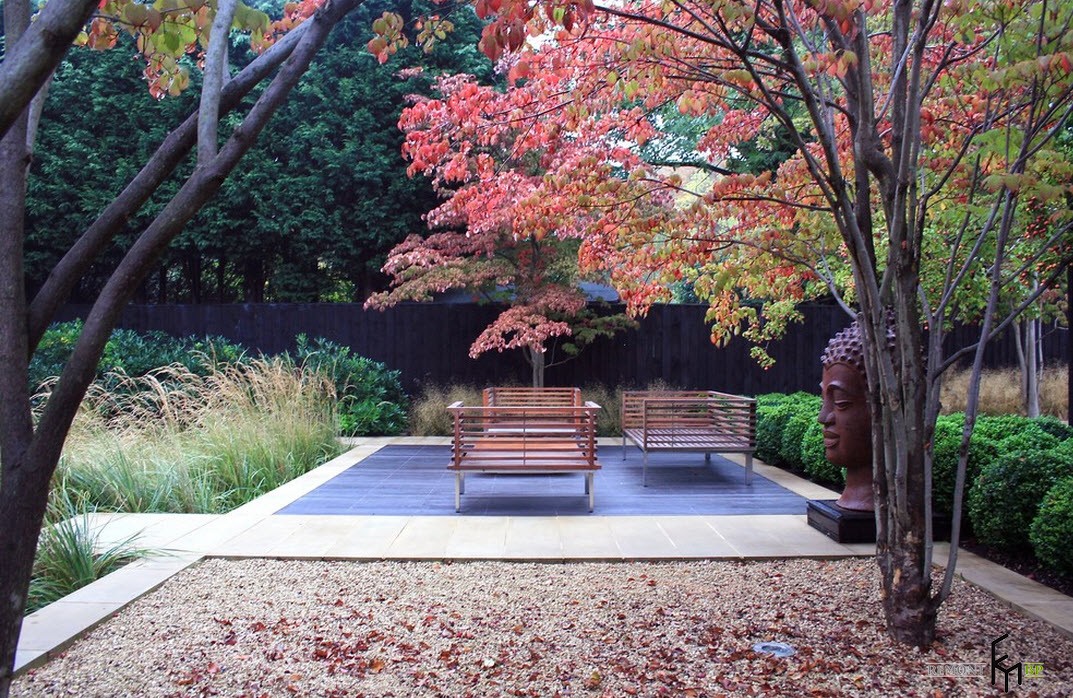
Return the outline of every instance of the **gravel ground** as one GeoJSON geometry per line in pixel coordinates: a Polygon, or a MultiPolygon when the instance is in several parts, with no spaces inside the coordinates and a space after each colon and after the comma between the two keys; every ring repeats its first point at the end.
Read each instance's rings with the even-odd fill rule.
{"type": "Polygon", "coordinates": [[[1013,661],[1042,663],[1042,675],[1026,677],[1015,695],[1073,696],[1073,642],[1046,624],[1019,615],[971,585],[960,581],[940,617],[937,644],[925,653],[895,645],[885,636],[873,560],[649,563],[384,563],[210,560],[188,570],[117,615],[49,664],[16,680],[13,696],[664,696],[957,696],[1002,695],[1003,682],[990,686],[991,640],[1009,632],[999,649],[1013,661]],[[788,642],[797,652],[785,659],[753,651],[756,642],[788,642]]]}

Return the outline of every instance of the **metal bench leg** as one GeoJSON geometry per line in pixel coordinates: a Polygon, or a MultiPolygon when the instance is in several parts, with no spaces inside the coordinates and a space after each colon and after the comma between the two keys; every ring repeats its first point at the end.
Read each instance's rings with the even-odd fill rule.
{"type": "Polygon", "coordinates": [[[710,464],[711,460],[711,452],[705,452],[705,462],[710,464]]]}
{"type": "Polygon", "coordinates": [[[752,461],[753,457],[751,453],[746,455],[746,483],[751,484],[753,473],[753,465],[752,461]]]}
{"type": "Polygon", "coordinates": [[[456,513],[460,512],[460,499],[463,487],[463,474],[459,472],[460,473],[456,473],[455,502],[455,507],[456,513]]]}
{"type": "Polygon", "coordinates": [[[626,438],[625,434],[623,434],[622,439],[622,460],[626,460],[626,438]]]}
{"type": "Polygon", "coordinates": [[[461,472],[457,473],[460,492],[461,494],[465,494],[465,486],[464,473],[461,472]]]}
{"type": "Polygon", "coordinates": [[[589,494],[591,486],[591,473],[585,473],[585,488],[584,490],[585,494],[589,494]]]}
{"type": "Polygon", "coordinates": [[[589,497],[589,513],[593,512],[594,508],[594,473],[586,473],[586,487],[589,497]]]}
{"type": "Polygon", "coordinates": [[[648,455],[647,450],[643,450],[643,476],[642,481],[643,487],[647,487],[647,463],[648,455]]]}

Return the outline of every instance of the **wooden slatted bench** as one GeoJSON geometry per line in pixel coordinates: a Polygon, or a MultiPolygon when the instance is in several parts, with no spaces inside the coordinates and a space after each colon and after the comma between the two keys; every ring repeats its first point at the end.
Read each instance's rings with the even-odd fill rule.
{"type": "Polygon", "coordinates": [[[704,452],[706,461],[710,461],[711,453],[744,453],[746,463],[746,483],[751,482],[756,426],[755,401],[750,398],[710,391],[625,391],[622,399],[623,459],[627,438],[637,445],[643,453],[643,483],[646,487],[648,452],[656,451],[704,452]]]}
{"type": "Polygon", "coordinates": [[[556,393],[529,393],[530,403],[520,391],[534,391],[542,389],[496,389],[485,389],[482,406],[466,406],[458,401],[447,408],[453,414],[454,432],[451,463],[447,467],[456,474],[455,501],[456,511],[460,511],[466,473],[512,474],[582,473],[585,477],[585,492],[588,496],[590,513],[594,507],[594,473],[601,468],[596,458],[596,416],[601,407],[592,402],[582,403],[578,389],[543,389],[565,391],[556,393]]]}

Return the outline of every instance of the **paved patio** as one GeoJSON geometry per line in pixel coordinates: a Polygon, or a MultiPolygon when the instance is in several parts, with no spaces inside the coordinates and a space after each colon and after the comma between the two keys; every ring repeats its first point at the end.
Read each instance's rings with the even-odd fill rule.
{"type": "MultiPolygon", "coordinates": [[[[788,557],[833,558],[874,555],[874,545],[841,545],[806,525],[803,500],[835,498],[836,493],[759,462],[753,484],[746,487],[742,457],[714,458],[709,473],[700,454],[685,454],[693,463],[650,462],[650,486],[628,497],[639,501],[636,511],[625,511],[615,495],[616,487],[631,488],[629,468],[641,468],[636,452],[622,462],[619,440],[601,441],[600,459],[604,466],[596,481],[595,514],[556,514],[582,485],[573,478],[563,494],[550,490],[532,498],[524,497],[526,482],[511,482],[522,497],[491,491],[476,497],[476,478],[466,479],[474,500],[463,499],[463,515],[453,513],[453,481],[442,481],[450,516],[439,511],[438,495],[420,501],[411,494],[410,509],[399,513],[376,512],[356,513],[351,506],[363,496],[345,490],[380,479],[387,490],[406,482],[407,473],[392,466],[393,455],[430,462],[446,451],[447,439],[398,437],[353,440],[353,448],[338,458],[226,515],[130,514],[97,515],[103,541],[116,541],[138,532],[138,545],[163,551],[158,555],[132,564],[25,618],[15,668],[21,671],[41,663],[133,601],[204,557],[371,560],[522,560],[527,561],[745,559],[788,557]],[[723,504],[706,504],[708,513],[672,514],[662,510],[664,500],[678,499],[685,512],[694,494],[723,504]],[[713,480],[734,491],[733,497],[690,492],[710,486],[713,480]],[[749,507],[764,508],[769,498],[792,511],[750,512],[749,507]]],[[[964,551],[959,556],[958,573],[1015,608],[1052,624],[1073,638],[1073,605],[1068,597],[964,551]]],[[[947,545],[936,544],[936,563],[946,562],[947,545]]]]}
{"type": "MultiPolygon", "coordinates": [[[[595,479],[595,514],[601,516],[806,514],[806,498],[764,477],[756,477],[747,485],[741,457],[736,462],[713,453],[709,463],[702,453],[654,453],[649,456],[648,487],[642,486],[642,454],[636,447],[601,444],[598,456],[602,466],[595,479]]],[[[454,475],[445,468],[452,456],[449,445],[395,445],[387,445],[280,510],[279,514],[399,515],[408,516],[456,516],[454,501],[454,475]]],[[[536,475],[468,474],[465,493],[462,498],[462,513],[469,515],[514,516],[587,516],[589,512],[582,474],[536,475]]]]}

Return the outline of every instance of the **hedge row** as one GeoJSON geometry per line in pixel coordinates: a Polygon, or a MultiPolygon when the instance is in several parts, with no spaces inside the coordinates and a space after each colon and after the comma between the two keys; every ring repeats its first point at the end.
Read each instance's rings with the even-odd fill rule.
{"type": "MultiPolygon", "coordinates": [[[[1060,572],[1073,574],[1073,547],[1067,542],[1073,538],[1073,427],[1051,416],[1031,419],[1017,415],[985,416],[978,417],[969,444],[963,522],[981,543],[1010,551],[1031,546],[1040,561],[1060,572]]],[[[771,465],[802,472],[816,482],[838,488],[844,484],[844,471],[825,460],[821,426],[817,420],[821,398],[807,393],[758,395],[757,399],[757,457],[771,465]]],[[[939,416],[933,439],[933,509],[937,515],[951,516],[957,467],[964,425],[963,413],[939,416]]]]}

